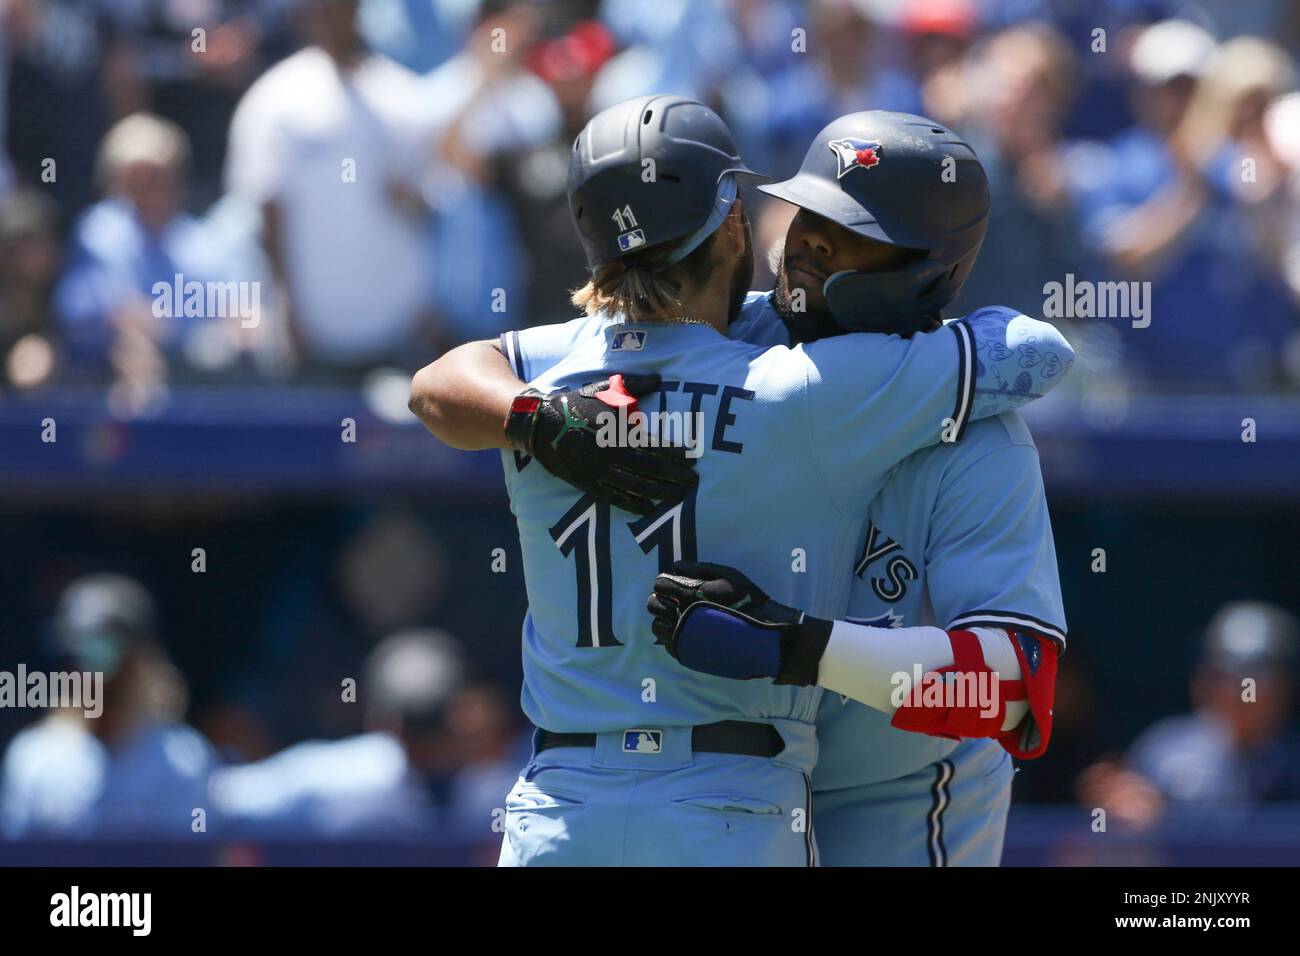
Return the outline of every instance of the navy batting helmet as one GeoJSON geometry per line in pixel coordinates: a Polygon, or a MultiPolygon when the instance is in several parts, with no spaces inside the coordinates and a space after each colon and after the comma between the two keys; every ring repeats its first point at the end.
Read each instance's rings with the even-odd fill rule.
{"type": "Polygon", "coordinates": [[[795,177],[758,188],[873,240],[924,253],[924,257],[902,268],[884,272],[838,272],[827,279],[824,288],[826,303],[836,323],[845,329],[910,332],[925,328],[958,294],[973,265],[985,233],[989,208],[987,177],[973,149],[953,132],[922,116],[876,109],[845,115],[825,127],[815,139],[795,177]]]}
{"type": "Polygon", "coordinates": [[[571,213],[592,270],[643,248],[678,243],[671,255],[673,262],[685,257],[721,224],[733,201],[738,183],[770,181],[743,164],[731,133],[718,115],[701,103],[680,96],[659,94],[639,97],[614,105],[593,117],[575,140],[570,159],[568,190],[571,213]]]}

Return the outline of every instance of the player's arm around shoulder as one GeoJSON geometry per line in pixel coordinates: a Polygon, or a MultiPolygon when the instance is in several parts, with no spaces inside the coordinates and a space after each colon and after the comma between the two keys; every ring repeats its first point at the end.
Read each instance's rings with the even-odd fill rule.
{"type": "Polygon", "coordinates": [[[564,369],[566,357],[596,346],[589,321],[506,333],[497,341],[472,342],[453,350],[414,375],[409,407],[435,436],[459,450],[513,449],[572,487],[610,505],[642,516],[654,510],[657,502],[679,502],[699,483],[691,462],[679,447],[607,445],[602,442],[602,421],[620,413],[630,416],[638,412],[637,402],[659,388],[659,375],[610,375],[547,392],[525,386],[524,376],[534,372],[543,383],[547,372],[564,369]],[[524,338],[539,344],[528,350],[524,338]]]}
{"type": "Polygon", "coordinates": [[[972,419],[990,417],[1021,406],[1044,396],[1061,382],[1073,366],[1076,352],[1063,334],[1047,321],[1030,317],[1014,309],[1002,306],[987,306],[945,323],[946,328],[967,327],[971,336],[975,368],[972,419]]]}
{"type": "Polygon", "coordinates": [[[524,391],[531,378],[559,363],[579,344],[594,335],[600,324],[596,317],[582,317],[569,322],[504,333],[496,339],[469,342],[451,350],[417,372],[413,379],[408,407],[435,437],[457,450],[510,449],[511,445],[503,427],[515,398],[524,391]]]}
{"type": "Polygon", "coordinates": [[[525,388],[495,341],[475,341],[457,347],[421,369],[413,377],[408,407],[433,435],[450,446],[459,450],[504,449],[510,447],[502,427],[515,396],[525,388]]]}
{"type": "Polygon", "coordinates": [[[971,389],[971,408],[958,409],[962,422],[990,417],[1040,398],[1056,387],[1073,366],[1075,351],[1063,334],[1051,324],[1004,306],[988,306],[947,321],[934,330],[906,337],[881,333],[855,333],[820,340],[797,348],[807,358],[810,387],[835,395],[840,389],[889,389],[906,400],[924,399],[936,390],[971,389]],[[992,402],[987,396],[995,393],[1001,400],[992,402]]]}
{"type": "Polygon", "coordinates": [[[1074,352],[1062,335],[1050,325],[1003,307],[989,307],[910,338],[876,333],[857,333],[825,339],[789,350],[791,363],[801,363],[807,404],[807,427],[814,457],[835,500],[846,512],[875,493],[870,481],[917,450],[943,442],[961,441],[970,421],[987,417],[1038,399],[1058,383],[1073,363],[1074,352]]]}

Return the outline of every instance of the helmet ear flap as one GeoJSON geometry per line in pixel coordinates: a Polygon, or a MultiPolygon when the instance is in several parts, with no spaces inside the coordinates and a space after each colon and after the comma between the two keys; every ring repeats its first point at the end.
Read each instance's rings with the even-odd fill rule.
{"type": "Polygon", "coordinates": [[[917,298],[922,301],[924,301],[938,290],[941,284],[949,280],[955,271],[956,266],[946,274],[937,274],[931,279],[919,290],[917,298]]]}
{"type": "Polygon", "coordinates": [[[957,261],[945,272],[939,271],[921,287],[917,293],[918,305],[930,311],[936,311],[944,307],[956,297],[965,278],[965,274],[962,270],[963,262],[957,261]],[[959,281],[958,272],[963,272],[959,281]]]}
{"type": "Polygon", "coordinates": [[[974,267],[982,244],[982,240],[955,262],[942,279],[930,292],[936,303],[928,307],[938,312],[956,299],[974,267]]]}
{"type": "Polygon", "coordinates": [[[877,332],[909,335],[929,328],[940,310],[927,306],[927,290],[933,295],[944,287],[945,263],[929,260],[920,260],[896,270],[884,272],[841,271],[829,276],[824,285],[823,293],[829,311],[836,324],[847,331],[877,332]]]}

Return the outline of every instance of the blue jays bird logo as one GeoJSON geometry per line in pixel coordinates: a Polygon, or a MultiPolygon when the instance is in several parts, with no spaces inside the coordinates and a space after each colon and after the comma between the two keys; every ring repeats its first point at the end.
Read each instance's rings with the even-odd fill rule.
{"type": "Polygon", "coordinates": [[[883,614],[873,617],[845,617],[850,622],[870,627],[891,628],[898,628],[902,626],[903,616],[887,609],[883,614]]]}
{"type": "Polygon", "coordinates": [[[854,138],[842,138],[828,142],[828,146],[836,156],[838,169],[837,178],[842,178],[851,170],[857,168],[869,169],[879,164],[881,143],[877,141],[870,141],[854,138]]]}

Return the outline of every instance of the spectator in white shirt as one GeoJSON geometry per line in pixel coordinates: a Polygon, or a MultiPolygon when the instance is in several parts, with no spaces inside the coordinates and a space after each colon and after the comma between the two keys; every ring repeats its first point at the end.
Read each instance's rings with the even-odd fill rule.
{"type": "Polygon", "coordinates": [[[419,203],[411,203],[430,151],[416,75],[364,48],[355,24],[357,0],[306,0],[302,15],[312,44],[270,69],[248,90],[232,121],[226,172],[227,189],[262,208],[267,252],[287,296],[291,339],[302,364],[348,375],[382,363],[402,362],[427,330],[431,313],[426,230],[419,203]]]}

